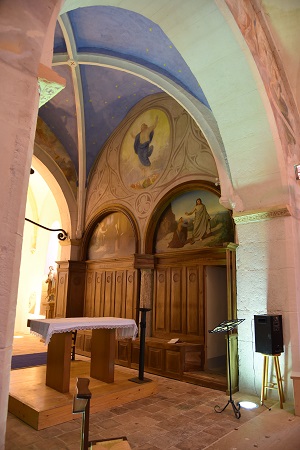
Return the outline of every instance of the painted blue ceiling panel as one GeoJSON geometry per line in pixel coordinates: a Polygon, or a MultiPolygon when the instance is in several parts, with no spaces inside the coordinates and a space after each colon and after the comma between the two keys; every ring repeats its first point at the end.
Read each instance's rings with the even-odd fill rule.
{"type": "Polygon", "coordinates": [[[87,174],[88,174],[99,152],[107,139],[125,117],[130,109],[138,102],[145,97],[155,93],[162,92],[160,89],[144,80],[124,72],[107,68],[94,66],[81,66],[81,75],[84,94],[84,103],[86,130],[87,174]]]}
{"type": "Polygon", "coordinates": [[[156,71],[176,82],[204,104],[209,107],[208,103],[196,79],[183,59],[172,43],[157,25],[142,15],[116,7],[97,6],[76,9],[69,12],[68,14],[73,30],[78,52],[91,52],[121,57],[136,62],[156,71]]]}
{"type": "Polygon", "coordinates": [[[71,71],[70,67],[67,65],[62,66],[56,66],[54,69],[59,75],[66,79],[66,87],[59,93],[55,96],[50,101],[40,108],[39,115],[53,132],[62,144],[72,160],[78,173],[78,154],[77,123],[74,92],[71,71]]]}
{"type": "Polygon", "coordinates": [[[67,61],[70,56],[80,68],[81,82],[77,87],[82,90],[83,105],[77,106],[84,109],[84,123],[78,125],[85,128],[86,172],[87,177],[97,157],[108,139],[134,105],[144,98],[152,94],[162,92],[158,87],[137,76],[116,69],[80,63],[80,52],[109,55],[137,63],[160,74],[176,83],[208,107],[207,101],[196,79],[179,53],[172,43],[158,26],[143,16],[121,8],[105,6],[93,6],[75,9],[67,13],[70,23],[63,32],[72,33],[69,37],[72,44],[74,37],[77,52],[67,56],[67,49],[61,26],[57,23],[54,41],[54,54],[63,53],[66,57],[65,61],[60,59],[61,65],[55,65],[54,70],[66,80],[66,88],[40,109],[40,116],[63,145],[71,158],[78,173],[79,152],[81,148],[78,144],[78,132],[73,82],[71,69],[67,61]]]}
{"type": "Polygon", "coordinates": [[[54,38],[54,50],[53,48],[54,53],[66,53],[67,51],[66,45],[65,42],[61,28],[58,21],[57,21],[56,26],[54,38]]]}

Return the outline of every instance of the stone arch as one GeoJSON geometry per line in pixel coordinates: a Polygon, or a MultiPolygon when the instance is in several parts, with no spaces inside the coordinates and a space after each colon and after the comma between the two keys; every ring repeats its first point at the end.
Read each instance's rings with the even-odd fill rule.
{"type": "Polygon", "coordinates": [[[76,200],[70,186],[64,176],[55,163],[45,152],[37,146],[35,146],[33,158],[33,164],[44,178],[55,197],[59,208],[62,222],[62,228],[66,230],[70,239],[75,238],[76,227],[77,223],[77,205],[76,200]]]}

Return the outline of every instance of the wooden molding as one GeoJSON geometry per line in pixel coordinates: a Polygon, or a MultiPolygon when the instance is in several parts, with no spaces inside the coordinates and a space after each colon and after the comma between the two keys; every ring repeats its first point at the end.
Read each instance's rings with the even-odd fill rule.
{"type": "Polygon", "coordinates": [[[134,257],[134,267],[137,269],[153,269],[155,268],[154,255],[148,254],[135,254],[134,257]]]}

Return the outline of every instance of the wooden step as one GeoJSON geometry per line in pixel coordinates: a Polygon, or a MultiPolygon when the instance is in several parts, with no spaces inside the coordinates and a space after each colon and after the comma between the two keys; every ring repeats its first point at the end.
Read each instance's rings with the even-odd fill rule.
{"type": "Polygon", "coordinates": [[[40,366],[16,370],[11,371],[9,399],[8,411],[37,430],[39,430],[72,420],[77,419],[78,415],[72,413],[73,396],[76,394],[76,387],[77,377],[90,378],[89,388],[92,393],[91,404],[91,414],[125,404],[157,393],[158,386],[157,382],[152,380],[148,383],[138,384],[128,380],[133,377],[134,371],[115,365],[115,379],[114,383],[105,383],[90,377],[90,362],[77,360],[71,362],[71,368],[70,389],[69,393],[61,393],[45,385],[46,373],[46,366],[40,366]]]}

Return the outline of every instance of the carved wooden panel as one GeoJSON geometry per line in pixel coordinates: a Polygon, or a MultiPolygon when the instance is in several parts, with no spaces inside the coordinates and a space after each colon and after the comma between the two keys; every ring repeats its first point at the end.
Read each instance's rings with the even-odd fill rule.
{"type": "Polygon", "coordinates": [[[165,353],[165,374],[173,377],[174,378],[179,378],[181,373],[182,368],[181,365],[181,353],[177,351],[176,352],[171,350],[166,350],[165,353]]]}
{"type": "Polygon", "coordinates": [[[90,331],[86,333],[85,332],[84,341],[84,348],[85,352],[89,353],[90,351],[91,353],[91,346],[92,336],[92,332],[90,331]]]}
{"type": "Polygon", "coordinates": [[[86,281],[85,298],[85,302],[84,313],[86,317],[93,317],[94,315],[94,307],[95,287],[95,273],[88,271],[87,274],[86,281]]]}
{"type": "Polygon", "coordinates": [[[166,302],[168,298],[169,288],[169,284],[168,271],[165,269],[156,269],[155,290],[155,298],[154,300],[155,304],[154,313],[155,321],[155,325],[154,332],[163,332],[167,329],[167,325],[166,302]]]}
{"type": "Polygon", "coordinates": [[[186,313],[184,318],[186,322],[184,326],[185,332],[192,335],[199,335],[204,334],[204,304],[203,281],[203,266],[195,266],[191,267],[187,267],[186,276],[187,276],[186,289],[186,313]]]}
{"type": "MultiPolygon", "coordinates": [[[[134,368],[138,368],[139,366],[139,360],[140,348],[139,341],[135,340],[136,341],[132,341],[131,360],[131,367],[134,368]]],[[[145,355],[145,359],[147,359],[147,351],[146,349],[145,355]]]]}
{"type": "Polygon", "coordinates": [[[106,271],[105,276],[105,282],[104,303],[104,316],[114,316],[114,305],[115,307],[114,300],[115,302],[114,294],[115,276],[115,272],[111,271],[106,271]]]}
{"type": "Polygon", "coordinates": [[[126,271],[122,270],[124,271],[117,271],[115,277],[115,291],[114,312],[114,316],[119,317],[124,317],[124,315],[122,309],[122,300],[125,299],[126,288],[125,284],[126,280],[126,271]]]}
{"type": "Polygon", "coordinates": [[[71,262],[70,260],[69,273],[68,293],[67,300],[66,313],[66,317],[82,317],[84,310],[84,300],[85,286],[86,268],[84,263],[78,262],[71,262]]]}
{"type": "Polygon", "coordinates": [[[127,339],[122,339],[124,340],[117,340],[116,343],[116,355],[115,359],[118,364],[124,365],[128,367],[130,367],[131,363],[131,340],[127,339]]]}
{"type": "Polygon", "coordinates": [[[96,271],[95,274],[95,304],[94,315],[97,317],[102,317],[104,314],[104,304],[103,300],[104,296],[105,276],[105,272],[103,271],[96,271]]]}
{"type": "Polygon", "coordinates": [[[57,286],[56,305],[55,316],[57,317],[61,317],[61,318],[66,316],[66,303],[67,299],[68,277],[68,272],[66,271],[58,271],[58,282],[57,286]]]}
{"type": "Polygon", "coordinates": [[[185,332],[182,326],[182,322],[181,317],[184,312],[185,308],[185,298],[183,290],[183,285],[185,281],[184,268],[171,268],[169,275],[170,285],[171,289],[169,302],[168,302],[169,328],[170,333],[181,334],[185,332]]]}
{"type": "Polygon", "coordinates": [[[83,331],[78,330],[76,340],[76,353],[86,356],[90,356],[91,348],[91,340],[92,334],[91,330],[87,330],[83,331]]]}
{"type": "Polygon", "coordinates": [[[132,318],[136,319],[137,313],[136,295],[137,289],[137,274],[135,270],[131,270],[127,270],[126,275],[126,296],[125,294],[124,317],[127,318],[132,318]]]}
{"type": "MultiPolygon", "coordinates": [[[[164,339],[151,338],[146,338],[145,355],[145,371],[147,372],[182,380],[186,372],[191,372],[203,370],[204,362],[204,348],[203,344],[187,343],[170,344],[164,339]]],[[[125,366],[138,369],[140,346],[140,341],[137,339],[133,341],[128,340],[120,341],[117,345],[116,363],[125,366]]]]}
{"type": "Polygon", "coordinates": [[[86,283],[85,300],[85,315],[93,317],[111,316],[137,319],[137,270],[133,268],[133,258],[122,260],[108,260],[105,264],[105,261],[88,263],[88,274],[86,283]]]}
{"type": "Polygon", "coordinates": [[[160,348],[148,347],[148,354],[147,361],[146,365],[150,370],[162,373],[163,372],[164,354],[164,349],[160,348]]]}
{"type": "Polygon", "coordinates": [[[76,350],[79,349],[84,349],[84,333],[79,331],[78,330],[76,337],[76,350]]]}
{"type": "Polygon", "coordinates": [[[58,277],[56,304],[56,309],[55,313],[56,317],[79,317],[83,315],[85,284],[86,270],[86,266],[84,262],[74,261],[58,261],[58,267],[57,271],[58,277]]]}
{"type": "Polygon", "coordinates": [[[190,261],[182,261],[178,264],[178,257],[172,261],[168,256],[168,267],[157,265],[155,273],[154,293],[153,337],[168,339],[173,338],[179,338],[183,341],[192,342],[204,342],[204,271],[203,265],[197,264],[191,264],[190,261]]]}

